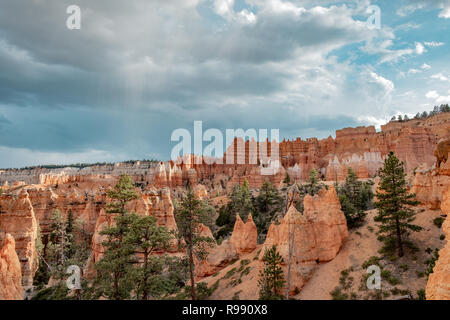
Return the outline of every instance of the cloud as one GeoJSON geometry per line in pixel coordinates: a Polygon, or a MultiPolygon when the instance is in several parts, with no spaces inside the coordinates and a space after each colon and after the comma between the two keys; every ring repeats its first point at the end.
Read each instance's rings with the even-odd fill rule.
{"type": "Polygon", "coordinates": [[[427,52],[427,51],[422,43],[418,42],[416,44],[416,49],[415,49],[417,54],[420,55],[426,52],[427,52]]]}
{"type": "Polygon", "coordinates": [[[448,91],[449,95],[445,96],[446,95],[440,95],[437,91],[433,90],[428,92],[427,91],[426,98],[434,100],[436,104],[446,104],[450,103],[450,90],[448,91]]]}
{"type": "MultiPolygon", "coordinates": [[[[15,0],[3,4],[0,15],[0,146],[15,150],[16,166],[30,163],[29,159],[42,157],[42,161],[69,160],[64,154],[70,155],[75,163],[90,157],[111,159],[156,157],[166,159],[170,156],[170,133],[177,128],[191,128],[193,120],[203,120],[205,126],[219,128],[279,128],[284,136],[326,136],[339,127],[360,124],[354,111],[357,107],[359,119],[379,119],[389,116],[399,85],[391,80],[390,68],[397,62],[403,63],[424,53],[430,46],[411,37],[396,38],[395,30],[384,24],[380,30],[367,28],[365,11],[370,1],[336,1],[226,0],[209,1],[199,0],[129,0],[110,0],[107,5],[99,1],[78,0],[82,15],[82,29],[71,31],[65,27],[66,9],[73,1],[61,0],[50,4],[44,1],[15,0]]],[[[408,64],[403,70],[419,68],[408,64]]],[[[412,105],[405,97],[402,105],[412,105]]],[[[7,162],[0,158],[0,166],[7,162]]],[[[419,96],[425,100],[423,91],[419,96]]]]}
{"type": "Polygon", "coordinates": [[[425,63],[421,66],[421,69],[426,70],[431,68],[431,66],[425,63]]]}
{"type": "Polygon", "coordinates": [[[397,10],[397,14],[401,16],[411,15],[414,11],[427,8],[438,9],[439,11],[438,18],[450,18],[450,0],[409,0],[409,4],[403,5],[397,10]]]}
{"type": "Polygon", "coordinates": [[[430,77],[433,79],[438,79],[442,81],[450,81],[448,77],[445,76],[441,73],[437,73],[439,74],[435,74],[430,77]]]}
{"type": "Polygon", "coordinates": [[[412,68],[408,70],[408,74],[416,74],[421,72],[421,70],[416,69],[412,68]]]}
{"type": "Polygon", "coordinates": [[[393,91],[395,87],[393,82],[373,72],[370,72],[370,75],[374,81],[382,86],[387,94],[389,94],[393,91]]]}

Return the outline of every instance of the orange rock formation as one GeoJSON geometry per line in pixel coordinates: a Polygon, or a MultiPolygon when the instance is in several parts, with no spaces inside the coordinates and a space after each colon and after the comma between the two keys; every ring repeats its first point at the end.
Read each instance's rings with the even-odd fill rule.
{"type": "MultiPolygon", "coordinates": [[[[448,216],[442,226],[444,232],[447,240],[446,244],[439,252],[439,258],[433,270],[433,272],[429,277],[426,288],[426,298],[429,300],[450,300],[450,240],[450,220],[448,216]]],[[[442,211],[448,215],[450,214],[450,185],[444,194],[441,207],[442,211]]]]}
{"type": "Polygon", "coordinates": [[[3,242],[3,246],[0,250],[0,300],[22,300],[24,290],[22,286],[22,281],[21,266],[17,255],[15,249],[15,240],[10,234],[6,234],[5,238],[3,242]]]}
{"type": "Polygon", "coordinates": [[[331,186],[328,190],[322,189],[316,197],[306,196],[304,202],[304,213],[300,214],[293,206],[289,208],[288,212],[278,225],[273,222],[269,228],[268,234],[259,258],[261,261],[265,250],[274,244],[283,257],[284,261],[283,269],[285,274],[287,274],[288,262],[291,261],[291,282],[289,291],[294,292],[296,288],[301,289],[311,276],[317,263],[318,262],[331,260],[335,257],[348,234],[345,216],[341,209],[340,205],[335,189],[331,186]]]}
{"type": "Polygon", "coordinates": [[[0,212],[0,242],[6,234],[12,235],[15,240],[15,248],[21,264],[23,286],[28,287],[32,286],[34,275],[38,267],[38,257],[35,245],[37,237],[37,224],[33,208],[28,193],[23,190],[16,198],[9,195],[0,196],[1,203],[0,212]]]}

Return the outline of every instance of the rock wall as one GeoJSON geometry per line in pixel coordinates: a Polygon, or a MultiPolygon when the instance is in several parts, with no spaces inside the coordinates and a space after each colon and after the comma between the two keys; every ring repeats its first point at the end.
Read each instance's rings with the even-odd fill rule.
{"type": "MultiPolygon", "coordinates": [[[[216,244],[208,250],[208,255],[205,261],[200,261],[196,267],[196,277],[205,277],[213,274],[225,267],[233,261],[235,261],[240,257],[255,250],[257,246],[257,229],[252,218],[251,213],[244,224],[239,215],[236,216],[236,220],[232,234],[230,238],[225,240],[219,245],[216,244]]],[[[205,226],[208,232],[204,232],[204,236],[212,237],[210,230],[205,226]]]]}
{"type": "Polygon", "coordinates": [[[32,286],[34,275],[38,267],[38,255],[35,247],[37,236],[37,223],[32,205],[28,194],[24,189],[16,196],[6,195],[0,196],[0,241],[5,239],[7,233],[15,238],[15,248],[21,264],[23,286],[28,287],[32,286]]]}
{"type": "Polygon", "coordinates": [[[341,209],[340,205],[335,189],[331,186],[328,190],[322,189],[319,194],[313,197],[309,196],[305,197],[304,204],[304,213],[300,214],[292,205],[282,220],[277,224],[273,222],[269,228],[266,240],[261,251],[259,258],[261,262],[265,251],[274,244],[278,251],[282,256],[284,260],[283,268],[286,276],[288,267],[289,257],[291,257],[291,282],[289,291],[293,293],[296,289],[301,289],[311,276],[318,262],[329,261],[335,257],[348,234],[345,216],[341,209]]]}
{"type": "Polygon", "coordinates": [[[441,165],[439,170],[434,169],[434,170],[419,168],[413,177],[411,191],[415,193],[418,200],[427,206],[431,209],[439,209],[443,199],[442,197],[444,193],[450,185],[450,160],[446,163],[441,165]]]}
{"type": "Polygon", "coordinates": [[[3,246],[0,250],[0,300],[22,300],[24,291],[22,284],[22,280],[21,267],[18,257],[15,250],[15,240],[10,234],[6,234],[5,238],[3,242],[3,246]]]}
{"type": "Polygon", "coordinates": [[[450,186],[444,194],[441,208],[443,212],[447,214],[447,217],[442,226],[444,232],[446,236],[446,244],[439,252],[439,258],[433,270],[433,272],[429,277],[426,288],[426,296],[427,300],[450,300],[450,225],[450,186]]]}

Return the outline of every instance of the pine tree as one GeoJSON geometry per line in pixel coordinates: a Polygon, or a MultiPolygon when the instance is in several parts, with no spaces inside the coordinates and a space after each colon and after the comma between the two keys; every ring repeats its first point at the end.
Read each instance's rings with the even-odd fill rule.
{"type": "Polygon", "coordinates": [[[136,292],[138,299],[147,300],[151,297],[157,298],[164,294],[167,284],[162,275],[164,268],[164,257],[157,256],[152,256],[156,251],[160,251],[169,248],[169,240],[173,237],[165,227],[157,225],[157,219],[152,216],[140,216],[133,213],[132,222],[130,227],[130,231],[126,236],[125,241],[132,245],[141,258],[139,263],[133,270],[134,273],[136,292]]]}
{"type": "Polygon", "coordinates": [[[253,201],[252,195],[250,191],[248,181],[245,179],[242,186],[237,185],[237,186],[233,191],[231,197],[232,208],[231,209],[233,214],[239,213],[244,222],[247,218],[248,214],[254,211],[253,201]]]}
{"type": "Polygon", "coordinates": [[[229,235],[233,229],[237,212],[240,216],[245,222],[249,213],[255,213],[254,203],[253,205],[254,200],[248,186],[248,181],[244,180],[242,187],[240,184],[235,184],[229,197],[229,201],[226,205],[221,207],[219,211],[219,215],[216,221],[217,226],[221,227],[217,232],[216,237],[221,238],[225,237],[229,235]]]}
{"type": "Polygon", "coordinates": [[[265,300],[282,299],[283,297],[281,291],[285,283],[283,269],[282,271],[281,264],[285,262],[281,255],[278,253],[275,244],[272,247],[266,250],[263,257],[263,261],[264,265],[263,270],[260,271],[258,283],[260,290],[260,299],[265,300]]]}
{"type": "Polygon", "coordinates": [[[365,210],[368,210],[373,198],[373,193],[371,189],[372,183],[359,181],[356,174],[352,168],[349,168],[344,184],[341,186],[337,185],[336,189],[341,204],[342,210],[346,216],[348,227],[358,227],[365,217],[365,210]]]}
{"type": "Polygon", "coordinates": [[[66,232],[68,239],[69,242],[68,247],[68,258],[70,259],[75,253],[76,247],[74,231],[75,231],[74,218],[72,210],[69,210],[68,213],[66,224],[66,232]]]}
{"type": "Polygon", "coordinates": [[[313,196],[318,193],[319,190],[325,186],[321,182],[320,184],[319,174],[317,170],[316,169],[312,169],[309,174],[309,177],[307,183],[303,186],[301,187],[305,189],[304,191],[312,196],[313,196]]]}
{"type": "Polygon", "coordinates": [[[178,237],[184,241],[187,251],[187,255],[189,263],[189,268],[191,287],[191,296],[192,300],[196,300],[195,288],[194,269],[195,267],[194,262],[194,258],[201,260],[205,259],[208,253],[207,248],[215,241],[211,238],[205,237],[200,234],[200,225],[206,219],[203,215],[205,211],[202,208],[202,202],[196,198],[192,190],[188,189],[187,195],[183,198],[180,206],[176,211],[176,219],[178,230],[178,237]]]}
{"type": "Polygon", "coordinates": [[[55,209],[52,215],[51,220],[51,229],[49,249],[49,259],[52,271],[52,276],[56,278],[60,279],[64,273],[68,257],[70,245],[70,238],[66,231],[66,225],[60,212],[58,209],[55,209]]]}
{"type": "Polygon", "coordinates": [[[284,208],[284,200],[277,188],[267,180],[262,186],[257,197],[255,199],[255,208],[253,218],[258,231],[258,239],[260,242],[263,241],[268,230],[270,224],[277,216],[282,215],[284,208]]]}
{"type": "Polygon", "coordinates": [[[401,257],[404,253],[403,246],[406,238],[411,231],[417,232],[421,230],[421,227],[411,223],[415,218],[415,212],[411,207],[419,205],[419,203],[415,198],[415,194],[409,193],[407,187],[403,163],[397,158],[393,152],[390,152],[384,163],[384,167],[380,171],[380,177],[381,179],[379,189],[376,194],[377,200],[375,204],[379,214],[375,217],[375,221],[380,222],[379,231],[379,240],[384,242],[386,251],[396,246],[398,250],[398,256],[401,257]]]}
{"type": "Polygon", "coordinates": [[[289,172],[286,172],[285,179],[283,181],[284,184],[289,185],[291,181],[290,176],[288,173],[289,172]]]}
{"type": "Polygon", "coordinates": [[[106,228],[99,233],[108,239],[101,244],[105,247],[104,257],[95,265],[98,275],[96,283],[98,294],[108,298],[117,300],[129,298],[132,287],[132,282],[129,276],[130,268],[135,261],[134,252],[134,246],[130,243],[123,240],[128,233],[134,217],[125,209],[127,202],[138,198],[132,179],[126,175],[122,175],[113,189],[106,192],[113,201],[107,205],[107,213],[115,214],[115,225],[106,228]]]}

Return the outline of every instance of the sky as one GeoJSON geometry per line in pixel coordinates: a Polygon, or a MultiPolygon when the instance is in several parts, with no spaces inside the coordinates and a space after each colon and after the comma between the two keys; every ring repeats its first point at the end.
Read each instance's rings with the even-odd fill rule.
{"type": "Polygon", "coordinates": [[[379,126],[398,114],[413,115],[443,103],[450,103],[450,67],[449,62],[450,0],[342,1],[309,0],[49,0],[0,0],[0,168],[19,167],[44,164],[60,164],[120,161],[132,159],[169,159],[171,150],[176,143],[171,141],[171,133],[180,127],[192,131],[194,120],[203,121],[203,129],[279,129],[281,138],[326,138],[342,127],[369,125],[379,126]],[[71,4],[80,7],[81,29],[69,29],[66,21],[72,17],[66,10],[71,4]],[[375,28],[366,22],[373,12],[367,10],[373,4],[380,8],[380,28],[375,28]]]}

